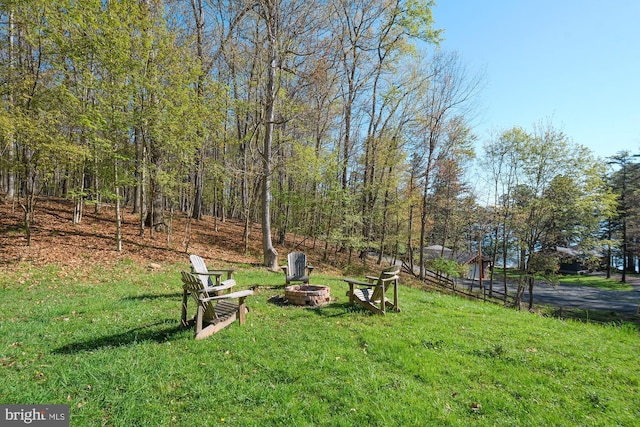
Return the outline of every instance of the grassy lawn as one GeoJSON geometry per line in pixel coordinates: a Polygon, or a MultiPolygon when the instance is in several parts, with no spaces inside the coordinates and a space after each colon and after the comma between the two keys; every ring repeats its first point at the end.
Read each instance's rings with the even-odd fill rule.
{"type": "MultiPolygon", "coordinates": [[[[607,425],[636,425],[640,416],[640,337],[635,325],[605,326],[559,320],[401,286],[401,312],[376,317],[346,304],[346,284],[338,278],[315,275],[315,282],[329,285],[336,302],[315,310],[270,304],[269,299],[283,290],[262,288],[250,300],[246,326],[233,325],[206,340],[194,341],[192,331],[179,328],[181,289],[178,273],[187,263],[164,266],[164,271],[152,272],[125,261],[115,267],[82,271],[50,267],[37,269],[25,263],[0,274],[0,334],[0,403],[69,403],[72,426],[188,426],[192,425],[281,426],[450,425],[454,426],[607,425]]],[[[238,287],[282,284],[283,275],[238,265],[238,287]]]]}
{"type": "Polygon", "coordinates": [[[604,277],[585,275],[564,275],[559,278],[559,283],[566,285],[571,285],[592,287],[609,290],[629,291],[634,289],[630,284],[620,282],[620,280],[608,279],[604,277]]]}

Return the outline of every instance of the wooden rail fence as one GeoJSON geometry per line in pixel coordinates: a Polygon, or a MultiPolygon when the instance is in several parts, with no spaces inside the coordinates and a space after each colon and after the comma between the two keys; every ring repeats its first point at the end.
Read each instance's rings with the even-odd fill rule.
{"type": "MultiPolygon", "coordinates": [[[[488,287],[483,287],[481,292],[472,290],[456,284],[454,280],[450,278],[433,271],[425,269],[422,281],[432,289],[438,291],[461,296],[466,298],[479,300],[505,305],[511,305],[515,304],[515,300],[513,296],[505,293],[496,289],[490,291],[488,287]]],[[[405,272],[411,274],[415,277],[420,277],[417,273],[411,269],[407,263],[403,261],[402,267],[405,272]]]]}

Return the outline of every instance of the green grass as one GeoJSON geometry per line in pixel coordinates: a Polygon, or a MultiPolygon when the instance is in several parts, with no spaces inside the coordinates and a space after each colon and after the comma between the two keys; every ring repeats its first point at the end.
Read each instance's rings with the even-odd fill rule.
{"type": "Polygon", "coordinates": [[[620,280],[608,279],[604,277],[585,275],[564,275],[559,277],[559,283],[566,285],[571,285],[592,287],[609,290],[626,291],[634,290],[630,284],[620,282],[620,280]]]}
{"type": "Polygon", "coordinates": [[[608,425],[635,425],[640,417],[640,338],[633,324],[603,326],[555,319],[405,287],[400,288],[401,312],[378,317],[348,305],[344,294],[347,287],[339,278],[315,275],[315,282],[330,285],[335,302],[317,310],[271,304],[268,299],[281,292],[282,275],[243,266],[236,275],[239,286],[264,285],[249,301],[250,310],[245,327],[234,324],[206,340],[194,341],[192,331],[179,328],[181,289],[178,272],[187,264],[166,266],[163,272],[149,272],[128,262],[87,272],[51,267],[37,269],[25,263],[0,274],[0,318],[0,403],[69,403],[72,425],[149,426],[229,425],[238,426],[280,426],[449,425],[453,426],[608,425]]]}

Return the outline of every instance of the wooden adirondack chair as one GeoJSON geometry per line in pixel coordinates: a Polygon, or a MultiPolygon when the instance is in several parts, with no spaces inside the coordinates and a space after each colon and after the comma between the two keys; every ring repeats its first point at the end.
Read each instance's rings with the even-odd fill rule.
{"type": "Polygon", "coordinates": [[[237,319],[240,325],[244,325],[246,313],[249,311],[245,303],[246,297],[253,294],[253,290],[246,290],[219,295],[209,294],[217,287],[203,287],[200,278],[196,275],[184,271],[182,272],[183,294],[181,324],[186,327],[195,324],[195,339],[202,339],[214,334],[232,323],[237,319]],[[187,301],[190,294],[197,305],[197,312],[193,319],[187,321],[187,301]],[[230,300],[238,300],[237,303],[230,300]]]}
{"type": "Polygon", "coordinates": [[[231,288],[237,284],[232,277],[235,270],[229,269],[225,269],[209,270],[206,266],[204,260],[198,255],[193,254],[189,256],[192,267],[191,272],[197,274],[201,281],[203,287],[217,287],[216,293],[220,294],[222,290],[226,289],[230,292],[231,288]],[[226,275],[226,279],[222,280],[222,275],[226,275]]]}
{"type": "Polygon", "coordinates": [[[286,285],[288,285],[292,282],[302,282],[308,284],[309,282],[309,278],[314,268],[313,266],[307,264],[307,260],[306,255],[302,252],[290,252],[287,257],[288,265],[279,267],[284,271],[286,285]]]}
{"type": "Polygon", "coordinates": [[[357,279],[347,278],[342,279],[349,284],[349,290],[346,295],[349,297],[349,303],[353,305],[356,302],[373,313],[385,315],[387,306],[397,312],[401,311],[398,304],[398,286],[400,266],[392,266],[383,270],[379,276],[366,276],[367,281],[362,281],[357,279]],[[393,285],[393,302],[386,297],[387,290],[392,283],[393,285]],[[356,286],[364,286],[360,288],[356,288],[356,286]]]}

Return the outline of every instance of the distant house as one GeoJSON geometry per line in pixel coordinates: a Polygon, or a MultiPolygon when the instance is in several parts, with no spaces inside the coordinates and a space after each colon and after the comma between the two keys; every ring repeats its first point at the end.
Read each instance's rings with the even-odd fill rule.
{"type": "Polygon", "coordinates": [[[596,251],[586,252],[577,248],[571,248],[556,246],[556,251],[560,259],[559,266],[559,272],[566,274],[583,274],[589,272],[589,269],[586,263],[589,258],[594,256],[599,257],[601,256],[596,251]]]}
{"type": "Polygon", "coordinates": [[[475,280],[484,279],[488,277],[490,269],[492,268],[492,261],[489,257],[476,253],[459,253],[453,259],[460,264],[468,266],[468,271],[466,279],[475,280]]]}

